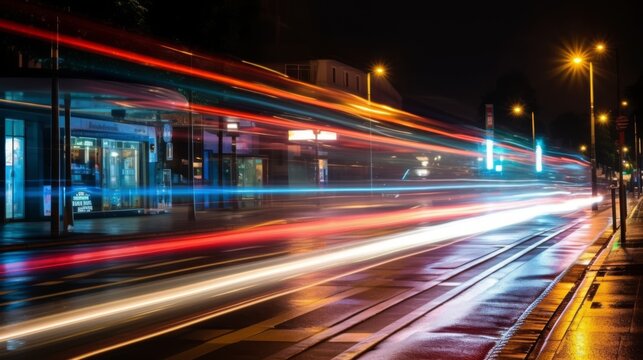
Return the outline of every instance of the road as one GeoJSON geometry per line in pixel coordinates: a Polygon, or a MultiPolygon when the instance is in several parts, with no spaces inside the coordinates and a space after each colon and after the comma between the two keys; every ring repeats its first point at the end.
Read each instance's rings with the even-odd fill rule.
{"type": "Polygon", "coordinates": [[[107,251],[121,253],[142,247],[141,243],[128,247],[126,243],[53,250],[48,254],[24,252],[5,255],[2,312],[3,326],[0,337],[6,344],[3,356],[63,358],[92,355],[101,357],[256,358],[326,358],[336,356],[378,358],[428,356],[455,349],[471,352],[471,358],[483,358],[510,330],[523,313],[608,223],[605,216],[589,219],[585,213],[566,208],[551,216],[543,206],[559,206],[560,199],[553,196],[522,201],[494,202],[485,194],[484,208],[477,208],[479,198],[472,197],[448,207],[455,215],[445,218],[445,209],[436,202],[425,208],[416,206],[374,211],[371,206],[360,210],[356,204],[330,210],[321,218],[300,223],[273,223],[243,228],[245,234],[277,229],[276,240],[225,244],[213,248],[187,247],[171,251],[112,258],[97,256],[107,251]],[[367,224],[389,220],[392,213],[406,217],[422,210],[422,221],[379,227],[359,227],[367,216],[367,224]],[[285,240],[282,230],[297,228],[297,235],[285,240]],[[65,261],[54,266],[37,268],[52,259],[65,261]],[[95,261],[72,262],[68,259],[86,259],[89,251],[95,261]],[[430,210],[441,215],[433,219],[430,210]]]}

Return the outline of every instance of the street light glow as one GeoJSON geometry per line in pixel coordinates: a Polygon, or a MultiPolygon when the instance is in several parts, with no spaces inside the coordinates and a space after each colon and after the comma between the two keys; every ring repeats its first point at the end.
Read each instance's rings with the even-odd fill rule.
{"type": "Polygon", "coordinates": [[[604,123],[606,123],[608,120],[608,115],[606,113],[602,113],[600,114],[599,114],[598,118],[599,122],[604,123]]]}
{"type": "Polygon", "coordinates": [[[587,149],[586,145],[581,145],[580,147],[580,151],[583,152],[585,152],[587,149]]]}
{"type": "Polygon", "coordinates": [[[624,100],[622,101],[621,102],[621,106],[626,107],[628,106],[628,101],[624,100]]]}
{"type": "Polygon", "coordinates": [[[376,75],[380,76],[384,76],[386,74],[386,70],[384,66],[380,65],[378,65],[374,67],[373,71],[376,75]]]}
{"type": "Polygon", "coordinates": [[[604,43],[598,43],[597,45],[596,43],[595,49],[597,52],[602,53],[606,50],[606,47],[604,43]]]}
{"type": "Polygon", "coordinates": [[[583,62],[583,58],[579,56],[575,56],[574,58],[573,56],[572,62],[577,65],[582,63],[583,62]]]}
{"type": "Polygon", "coordinates": [[[512,108],[512,110],[513,114],[518,115],[522,115],[524,111],[523,107],[520,105],[514,105],[512,108]]]}

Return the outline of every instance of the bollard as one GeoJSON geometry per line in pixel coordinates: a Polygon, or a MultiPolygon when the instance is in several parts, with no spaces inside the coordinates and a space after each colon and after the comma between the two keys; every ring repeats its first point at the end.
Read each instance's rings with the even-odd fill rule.
{"type": "Polygon", "coordinates": [[[627,208],[627,195],[625,187],[621,186],[619,190],[619,194],[620,210],[619,214],[620,220],[620,239],[621,247],[625,248],[626,244],[626,230],[627,208]]]}
{"type": "Polygon", "coordinates": [[[613,185],[610,185],[611,195],[611,199],[612,219],[612,223],[613,233],[615,233],[617,229],[616,210],[616,190],[617,186],[613,185]]]}

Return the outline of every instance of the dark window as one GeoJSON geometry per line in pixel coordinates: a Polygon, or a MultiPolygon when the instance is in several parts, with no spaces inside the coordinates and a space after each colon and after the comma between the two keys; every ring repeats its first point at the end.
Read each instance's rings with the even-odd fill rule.
{"type": "Polygon", "coordinates": [[[345,74],[345,87],[349,87],[349,76],[348,72],[343,73],[345,74]]]}
{"type": "Polygon", "coordinates": [[[359,92],[360,90],[360,77],[358,76],[356,76],[355,81],[356,87],[356,91],[359,92]]]}
{"type": "Polygon", "coordinates": [[[336,68],[333,67],[332,70],[332,82],[335,83],[336,83],[336,68]]]}

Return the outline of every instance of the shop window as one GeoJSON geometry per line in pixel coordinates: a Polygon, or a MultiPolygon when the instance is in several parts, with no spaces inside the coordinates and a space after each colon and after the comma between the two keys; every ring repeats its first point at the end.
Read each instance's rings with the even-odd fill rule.
{"type": "Polygon", "coordinates": [[[25,151],[24,124],[24,120],[5,119],[5,172],[6,176],[5,187],[5,203],[6,219],[22,219],[25,215],[25,201],[24,197],[25,183],[25,151]]]}

